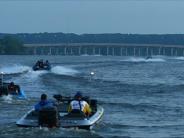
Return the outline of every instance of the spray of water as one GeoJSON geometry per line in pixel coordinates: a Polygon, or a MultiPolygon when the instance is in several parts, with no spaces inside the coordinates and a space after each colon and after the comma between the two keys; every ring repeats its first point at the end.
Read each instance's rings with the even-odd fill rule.
{"type": "Polygon", "coordinates": [[[131,57],[124,60],[120,60],[122,61],[131,62],[165,62],[165,60],[161,58],[152,58],[148,59],[137,57],[131,57]]]}
{"type": "Polygon", "coordinates": [[[2,100],[7,103],[12,103],[12,95],[7,95],[6,97],[5,95],[1,97],[2,100]]]}
{"type": "Polygon", "coordinates": [[[56,66],[52,68],[51,71],[52,73],[62,75],[74,75],[80,72],[78,72],[78,71],[71,68],[60,66],[56,66]]]}
{"type": "Polygon", "coordinates": [[[31,68],[27,66],[17,65],[8,65],[10,66],[5,66],[0,68],[0,72],[3,72],[5,74],[16,74],[28,72],[31,68]]]}

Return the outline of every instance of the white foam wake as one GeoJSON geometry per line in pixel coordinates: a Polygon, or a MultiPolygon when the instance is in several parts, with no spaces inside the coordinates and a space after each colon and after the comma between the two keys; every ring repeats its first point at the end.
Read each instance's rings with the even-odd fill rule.
{"type": "Polygon", "coordinates": [[[5,95],[1,97],[2,100],[7,103],[12,103],[12,95],[7,95],[6,97],[5,95]]]}
{"type": "Polygon", "coordinates": [[[36,79],[40,76],[49,72],[46,70],[41,70],[35,71],[31,70],[31,72],[30,70],[28,74],[27,72],[27,77],[28,77],[32,79],[36,78],[34,79],[36,79]]]}
{"type": "Polygon", "coordinates": [[[120,61],[134,62],[165,62],[165,60],[161,58],[152,58],[148,59],[137,57],[133,57],[123,60],[120,61]]]}
{"type": "Polygon", "coordinates": [[[10,66],[5,66],[0,68],[0,72],[3,72],[5,74],[17,74],[27,72],[30,70],[30,67],[26,66],[18,65],[8,65],[10,66]]]}
{"type": "Polygon", "coordinates": [[[184,57],[176,57],[173,59],[180,60],[184,60],[184,57]]]}
{"type": "Polygon", "coordinates": [[[62,75],[74,75],[78,73],[78,71],[71,68],[60,66],[56,66],[52,68],[51,71],[52,73],[62,75]]]}

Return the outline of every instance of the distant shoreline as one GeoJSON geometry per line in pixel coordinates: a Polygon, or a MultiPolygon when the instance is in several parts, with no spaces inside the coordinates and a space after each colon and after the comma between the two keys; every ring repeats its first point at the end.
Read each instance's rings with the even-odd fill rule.
{"type": "Polygon", "coordinates": [[[113,44],[143,44],[150,45],[148,44],[155,45],[184,45],[184,34],[126,34],[114,33],[94,34],[80,34],[82,35],[71,33],[48,33],[44,32],[46,33],[22,33],[12,34],[4,33],[0,33],[0,39],[1,39],[6,36],[10,36],[16,38],[22,42],[24,44],[57,44],[65,43],[70,44],[79,43],[86,44],[84,43],[101,44],[99,43],[104,44],[104,43],[108,44],[112,43],[113,44]]]}

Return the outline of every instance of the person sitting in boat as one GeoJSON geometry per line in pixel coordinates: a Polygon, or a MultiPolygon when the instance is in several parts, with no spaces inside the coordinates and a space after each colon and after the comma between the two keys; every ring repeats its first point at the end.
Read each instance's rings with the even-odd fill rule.
{"type": "Polygon", "coordinates": [[[44,67],[44,63],[42,58],[39,62],[39,67],[43,68],[44,67]]]}
{"type": "Polygon", "coordinates": [[[47,59],[44,64],[44,68],[48,68],[50,65],[49,61],[47,59]]]}
{"type": "Polygon", "coordinates": [[[11,82],[8,86],[8,91],[13,94],[15,93],[16,94],[20,93],[18,92],[20,91],[18,86],[13,83],[15,82],[11,82]]]}
{"type": "Polygon", "coordinates": [[[82,100],[82,96],[81,92],[77,92],[74,97],[74,100],[71,101],[68,109],[68,112],[73,113],[80,113],[81,111],[87,116],[89,116],[91,113],[91,109],[89,105],[86,101],[82,100]]]}
{"type": "Polygon", "coordinates": [[[39,113],[38,122],[39,122],[39,126],[43,126],[45,125],[50,128],[59,126],[59,114],[55,103],[51,101],[47,100],[47,96],[46,94],[42,94],[41,97],[41,98],[40,102],[35,105],[34,107],[36,112],[34,113],[39,113]]]}
{"type": "Polygon", "coordinates": [[[50,65],[49,61],[47,60],[46,59],[45,65],[48,66],[50,65]]]}
{"type": "Polygon", "coordinates": [[[44,66],[43,59],[39,60],[38,60],[35,65],[38,67],[43,68],[44,66]]]}
{"type": "Polygon", "coordinates": [[[55,103],[51,101],[48,101],[47,99],[47,95],[46,94],[42,94],[40,98],[40,100],[34,107],[35,111],[39,111],[43,108],[50,107],[54,107],[55,105],[55,103]]]}
{"type": "Polygon", "coordinates": [[[35,65],[38,66],[39,66],[39,60],[38,60],[35,65]]]}

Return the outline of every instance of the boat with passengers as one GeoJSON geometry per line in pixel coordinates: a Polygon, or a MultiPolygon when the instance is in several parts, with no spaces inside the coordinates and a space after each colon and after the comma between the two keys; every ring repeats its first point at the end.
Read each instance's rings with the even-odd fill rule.
{"type": "Polygon", "coordinates": [[[34,66],[31,68],[35,71],[42,70],[50,70],[51,69],[51,65],[48,61],[47,59],[44,63],[43,59],[39,60],[38,60],[34,66]]]}
{"type": "Polygon", "coordinates": [[[2,82],[1,80],[0,85],[0,97],[5,96],[11,95],[17,98],[26,98],[26,96],[24,92],[19,85],[18,85],[13,82],[2,82]]]}
{"type": "Polygon", "coordinates": [[[55,95],[52,97],[54,97],[57,103],[57,105],[54,109],[54,107],[46,108],[43,110],[39,111],[35,111],[35,109],[34,108],[27,112],[21,119],[16,122],[16,125],[20,127],[45,127],[52,126],[54,125],[52,123],[56,124],[54,126],[59,127],[69,128],[73,127],[83,129],[90,129],[97,123],[98,123],[102,116],[104,112],[104,111],[103,107],[99,105],[95,99],[91,99],[88,97],[83,97],[83,101],[84,99],[90,106],[92,111],[90,115],[88,116],[80,112],[81,113],[71,113],[73,112],[68,113],[68,107],[70,103],[73,99],[72,97],[64,97],[60,95],[55,95]]]}

